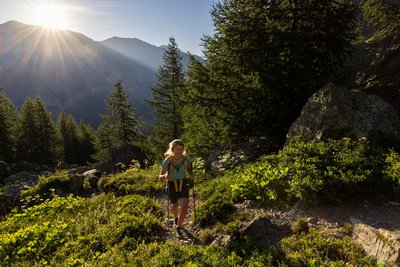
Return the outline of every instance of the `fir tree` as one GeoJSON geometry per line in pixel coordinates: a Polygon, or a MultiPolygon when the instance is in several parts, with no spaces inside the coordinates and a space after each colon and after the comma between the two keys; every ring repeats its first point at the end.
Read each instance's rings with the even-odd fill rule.
{"type": "Polygon", "coordinates": [[[19,124],[17,145],[18,149],[18,159],[35,163],[42,163],[44,164],[55,163],[59,160],[60,146],[60,141],[54,123],[51,119],[51,114],[47,110],[44,104],[38,96],[33,100],[28,97],[23,106],[19,118],[20,123],[19,124]]]}
{"type": "Polygon", "coordinates": [[[151,88],[152,94],[152,99],[147,100],[147,103],[151,105],[154,109],[154,117],[155,121],[152,130],[152,138],[158,147],[164,149],[165,145],[173,139],[180,138],[183,132],[182,107],[184,103],[182,103],[182,98],[184,82],[184,77],[182,64],[182,60],[178,46],[174,38],[170,37],[168,47],[164,50],[163,59],[163,65],[159,67],[157,75],[157,83],[151,88]]]}
{"type": "Polygon", "coordinates": [[[14,162],[15,158],[16,132],[17,124],[18,123],[16,109],[12,101],[5,96],[1,87],[0,89],[0,160],[8,162],[14,162]]]}
{"type": "Polygon", "coordinates": [[[60,112],[58,118],[58,130],[61,137],[63,148],[63,158],[66,163],[77,163],[77,151],[80,149],[77,129],[78,129],[75,119],[71,115],[67,115],[63,112],[60,112]]]}
{"type": "Polygon", "coordinates": [[[216,139],[232,143],[247,141],[251,136],[261,137],[265,136],[282,144],[289,126],[298,115],[308,98],[324,84],[331,71],[338,67],[347,57],[353,36],[351,31],[354,18],[354,7],[337,1],[297,0],[264,1],[260,0],[231,0],[216,2],[211,13],[215,27],[215,35],[203,37],[204,53],[207,60],[204,64],[192,64],[188,72],[188,96],[187,105],[190,109],[185,112],[185,127],[193,131],[204,120],[203,132],[207,135],[211,132],[218,133],[221,137],[216,139]],[[190,115],[206,116],[202,119],[192,120],[190,115]]]}
{"type": "Polygon", "coordinates": [[[99,126],[98,133],[102,148],[107,149],[115,148],[124,145],[133,143],[141,138],[141,134],[139,128],[140,123],[138,118],[136,116],[135,110],[133,106],[130,102],[128,92],[124,91],[121,80],[115,84],[111,94],[107,100],[106,99],[107,113],[103,117],[103,123],[99,126]]]}
{"type": "Polygon", "coordinates": [[[83,121],[79,122],[78,132],[79,148],[77,158],[77,163],[84,164],[88,162],[93,162],[94,158],[94,156],[96,153],[96,148],[97,138],[95,133],[93,129],[88,124],[83,121]]]}

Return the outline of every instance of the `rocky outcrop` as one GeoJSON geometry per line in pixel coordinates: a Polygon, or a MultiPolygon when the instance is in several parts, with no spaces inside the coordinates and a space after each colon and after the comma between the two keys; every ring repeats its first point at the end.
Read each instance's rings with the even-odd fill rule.
{"type": "Polygon", "coordinates": [[[380,40],[374,41],[370,40],[354,47],[351,58],[345,65],[331,80],[335,82],[343,84],[350,88],[379,96],[392,105],[398,114],[400,114],[400,95],[399,91],[400,87],[400,30],[380,40]]]}
{"type": "Polygon", "coordinates": [[[94,169],[87,171],[82,175],[85,177],[84,180],[84,185],[85,189],[91,192],[95,192],[98,191],[98,183],[101,177],[101,173],[97,169],[94,169]]]}
{"type": "Polygon", "coordinates": [[[336,139],[346,137],[354,139],[365,137],[377,144],[381,146],[395,146],[400,144],[400,121],[396,112],[389,104],[379,97],[361,92],[352,91],[344,87],[330,83],[312,96],[303,108],[301,114],[291,126],[288,132],[287,137],[286,144],[290,143],[293,138],[299,135],[308,140],[312,140],[323,141],[330,138],[336,139]]]}
{"type": "Polygon", "coordinates": [[[22,186],[29,187],[29,188],[34,186],[38,183],[39,177],[38,175],[31,174],[25,171],[24,171],[17,173],[4,179],[4,183],[7,184],[11,184],[18,185],[22,186]]]}
{"type": "Polygon", "coordinates": [[[367,225],[360,223],[356,223],[353,228],[352,236],[356,243],[362,246],[365,251],[369,256],[373,256],[377,258],[378,262],[386,262],[392,264],[396,266],[400,266],[400,235],[383,229],[377,229],[367,225]]]}
{"type": "Polygon", "coordinates": [[[268,217],[260,216],[255,218],[250,222],[244,222],[240,227],[240,235],[242,239],[248,239],[252,241],[261,241],[266,242],[272,245],[278,245],[280,241],[285,237],[290,235],[291,233],[290,229],[288,225],[277,225],[272,222],[268,217]]]}
{"type": "Polygon", "coordinates": [[[240,165],[257,160],[260,156],[265,155],[277,150],[279,148],[278,143],[273,141],[272,139],[268,141],[264,139],[254,137],[250,137],[246,142],[239,143],[235,148],[216,148],[207,159],[205,163],[205,168],[216,174],[223,172],[223,171],[232,169],[239,165],[240,165]]]}
{"type": "Polygon", "coordinates": [[[4,185],[4,190],[0,195],[0,214],[5,214],[9,211],[18,203],[21,191],[29,189],[33,187],[38,183],[39,177],[38,175],[31,174],[27,172],[20,172],[4,179],[5,187],[4,185]]]}

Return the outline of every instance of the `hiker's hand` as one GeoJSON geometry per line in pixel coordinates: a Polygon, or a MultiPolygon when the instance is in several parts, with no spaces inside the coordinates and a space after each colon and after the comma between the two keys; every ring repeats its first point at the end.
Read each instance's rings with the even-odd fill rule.
{"type": "Polygon", "coordinates": [[[161,176],[164,181],[168,181],[170,177],[167,173],[161,176]]]}

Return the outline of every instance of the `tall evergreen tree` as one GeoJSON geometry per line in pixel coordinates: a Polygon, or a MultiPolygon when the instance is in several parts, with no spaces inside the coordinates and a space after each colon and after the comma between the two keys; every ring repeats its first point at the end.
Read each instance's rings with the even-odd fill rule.
{"type": "Polygon", "coordinates": [[[93,129],[86,123],[82,121],[79,123],[78,132],[79,148],[77,158],[77,163],[84,164],[88,162],[93,162],[95,153],[96,153],[96,148],[97,138],[93,129]]]}
{"type": "Polygon", "coordinates": [[[15,159],[16,131],[18,121],[16,109],[12,101],[5,96],[1,87],[0,89],[0,160],[8,162],[13,162],[15,159]]]}
{"type": "Polygon", "coordinates": [[[23,106],[19,118],[20,123],[19,123],[17,147],[18,147],[18,159],[36,163],[50,164],[58,162],[60,155],[60,142],[55,125],[51,118],[51,115],[46,108],[44,104],[38,96],[33,100],[28,97],[23,106]]]}
{"type": "Polygon", "coordinates": [[[122,82],[120,81],[115,84],[110,96],[106,101],[107,113],[103,117],[103,123],[99,126],[98,133],[102,148],[108,149],[118,147],[122,145],[131,144],[140,139],[141,135],[139,128],[140,122],[136,115],[134,107],[130,102],[128,92],[123,89],[122,82]]]}
{"type": "Polygon", "coordinates": [[[182,63],[182,59],[180,55],[180,51],[174,38],[170,36],[168,47],[164,50],[163,59],[163,65],[159,67],[157,75],[157,83],[151,88],[152,94],[152,99],[147,100],[147,103],[151,105],[154,109],[154,117],[155,121],[152,130],[152,138],[158,147],[164,149],[165,145],[173,139],[180,138],[183,132],[182,105],[182,98],[184,83],[184,75],[182,63]]]}
{"type": "Polygon", "coordinates": [[[63,112],[59,112],[57,127],[61,137],[63,149],[63,158],[66,163],[77,163],[77,152],[80,148],[79,146],[78,131],[78,127],[75,120],[71,115],[67,115],[63,112]]]}
{"type": "MultiPolygon", "coordinates": [[[[184,113],[205,115],[203,121],[216,121],[216,124],[204,123],[205,133],[216,132],[221,135],[221,140],[226,140],[230,143],[242,142],[252,136],[265,136],[273,138],[282,143],[289,126],[299,114],[302,107],[310,96],[324,84],[330,73],[346,59],[352,40],[352,22],[354,18],[354,7],[339,1],[321,0],[282,0],[274,1],[252,0],[226,0],[215,3],[211,13],[215,27],[215,35],[203,37],[204,53],[207,59],[204,64],[197,63],[190,66],[187,83],[189,100],[186,101],[191,108],[184,113]]],[[[189,116],[185,116],[185,126],[193,132],[201,120],[194,120],[189,116]]]]}

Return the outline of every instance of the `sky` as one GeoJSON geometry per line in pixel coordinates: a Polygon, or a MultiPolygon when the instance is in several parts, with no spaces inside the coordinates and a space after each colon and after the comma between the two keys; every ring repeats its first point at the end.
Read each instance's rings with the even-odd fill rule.
{"type": "Polygon", "coordinates": [[[101,41],[114,36],[126,38],[137,38],[157,46],[168,44],[169,37],[174,36],[180,50],[198,55],[202,55],[201,39],[204,34],[213,35],[214,28],[210,13],[212,6],[218,0],[99,0],[0,0],[0,24],[12,20],[28,24],[48,26],[76,31],[84,34],[93,40],[101,41]]]}

